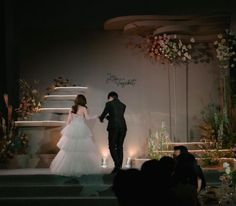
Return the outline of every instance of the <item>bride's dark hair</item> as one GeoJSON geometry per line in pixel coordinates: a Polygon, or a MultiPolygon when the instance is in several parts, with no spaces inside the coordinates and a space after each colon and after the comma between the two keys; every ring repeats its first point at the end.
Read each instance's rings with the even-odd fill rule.
{"type": "Polygon", "coordinates": [[[78,106],[81,105],[79,106],[83,106],[87,108],[86,103],[87,105],[87,102],[85,96],[81,94],[77,95],[77,96],[74,101],[74,105],[72,107],[72,113],[75,113],[76,114],[78,110],[78,106]]]}

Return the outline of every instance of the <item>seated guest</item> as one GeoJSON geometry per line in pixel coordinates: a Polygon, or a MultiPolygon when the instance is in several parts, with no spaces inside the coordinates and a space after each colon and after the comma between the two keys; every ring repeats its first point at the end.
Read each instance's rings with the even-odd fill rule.
{"type": "Polygon", "coordinates": [[[172,175],[174,174],[175,166],[175,160],[171,157],[167,156],[163,156],[159,161],[159,165],[160,169],[159,168],[160,183],[162,183],[163,187],[170,187],[171,183],[172,175]]]}
{"type": "Polygon", "coordinates": [[[143,201],[146,205],[153,205],[153,202],[156,202],[156,205],[161,205],[165,206],[174,205],[174,204],[171,191],[170,192],[171,180],[170,182],[172,173],[173,175],[174,165],[174,160],[170,157],[163,157],[159,160],[154,159],[148,160],[142,164],[141,168],[142,182],[143,188],[144,188],[142,193],[143,201]]]}
{"type": "MultiPolygon", "coordinates": [[[[193,155],[192,155],[194,159],[194,165],[195,171],[197,175],[198,187],[197,191],[199,192],[205,188],[206,187],[206,183],[205,178],[203,172],[201,168],[197,163],[197,161],[193,155]]],[[[174,147],[173,157],[174,157],[177,162],[179,157],[180,154],[184,154],[189,153],[187,147],[186,147],[182,145],[179,145],[174,147]]]]}
{"type": "Polygon", "coordinates": [[[176,204],[176,205],[187,206],[191,205],[192,206],[198,206],[199,204],[198,197],[199,183],[198,179],[199,180],[196,168],[196,162],[195,158],[192,154],[188,153],[184,153],[177,156],[176,166],[172,181],[173,196],[175,200],[176,204]]]}
{"type": "Polygon", "coordinates": [[[184,153],[188,153],[188,151],[187,147],[186,147],[182,145],[177,145],[179,146],[174,146],[173,158],[175,158],[179,155],[184,153]]]}
{"type": "Polygon", "coordinates": [[[122,206],[141,205],[140,203],[139,205],[142,195],[142,190],[143,188],[141,182],[141,174],[139,170],[138,169],[130,168],[132,169],[123,170],[119,170],[114,177],[113,182],[112,189],[114,192],[117,198],[119,205],[122,206]]]}

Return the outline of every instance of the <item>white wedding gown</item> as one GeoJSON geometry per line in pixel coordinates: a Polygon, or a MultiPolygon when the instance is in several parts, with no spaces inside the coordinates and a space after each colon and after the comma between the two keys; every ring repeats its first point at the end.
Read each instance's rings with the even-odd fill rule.
{"type": "Polygon", "coordinates": [[[100,155],[94,143],[92,138],[92,134],[85,121],[84,116],[76,114],[72,114],[72,119],[70,123],[61,131],[62,136],[57,145],[60,149],[60,150],[50,165],[51,173],[59,175],[68,176],[79,176],[85,174],[96,174],[101,173],[100,163],[101,159],[100,155]]]}

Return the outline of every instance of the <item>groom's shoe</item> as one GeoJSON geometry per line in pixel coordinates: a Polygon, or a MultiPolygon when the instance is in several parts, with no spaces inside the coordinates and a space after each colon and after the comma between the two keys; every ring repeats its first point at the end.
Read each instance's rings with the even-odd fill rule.
{"type": "Polygon", "coordinates": [[[115,167],[110,174],[114,174],[119,173],[117,172],[121,169],[116,167],[115,167]]]}

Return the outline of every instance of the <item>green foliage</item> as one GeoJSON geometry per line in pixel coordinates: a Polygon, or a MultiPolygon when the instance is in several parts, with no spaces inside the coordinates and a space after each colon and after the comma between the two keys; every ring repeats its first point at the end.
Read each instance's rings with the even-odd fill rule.
{"type": "Polygon", "coordinates": [[[62,77],[58,77],[54,79],[53,78],[53,82],[51,86],[50,86],[46,89],[48,94],[49,94],[54,91],[55,87],[65,87],[72,86],[76,86],[76,85],[72,83],[69,79],[66,79],[62,77]]]}
{"type": "Polygon", "coordinates": [[[16,111],[18,115],[19,119],[23,120],[27,120],[32,114],[38,111],[41,106],[42,96],[37,88],[38,81],[34,81],[34,85],[33,86],[29,84],[29,83],[22,79],[19,80],[20,92],[20,102],[19,106],[16,110],[16,111]]]}
{"type": "Polygon", "coordinates": [[[169,142],[170,144],[169,136],[167,132],[165,125],[163,120],[162,123],[161,127],[157,132],[153,133],[150,128],[150,131],[149,129],[148,146],[148,158],[153,159],[159,159],[163,156],[168,154],[163,153],[165,152],[164,151],[169,149],[169,142]]]}
{"type": "Polygon", "coordinates": [[[204,122],[200,125],[200,129],[202,130],[201,140],[203,141],[210,142],[208,141],[220,143],[222,144],[222,148],[231,148],[235,142],[235,134],[231,132],[230,125],[230,121],[227,112],[224,108],[223,109],[218,105],[214,104],[210,104],[201,112],[202,116],[202,121],[204,122]]]}
{"type": "Polygon", "coordinates": [[[15,127],[15,122],[12,117],[12,106],[8,104],[8,96],[4,95],[5,102],[8,110],[7,118],[4,118],[0,112],[0,161],[1,162],[5,162],[10,158],[14,157],[15,154],[24,154],[27,152],[28,144],[28,136],[22,133],[15,127]]]}

